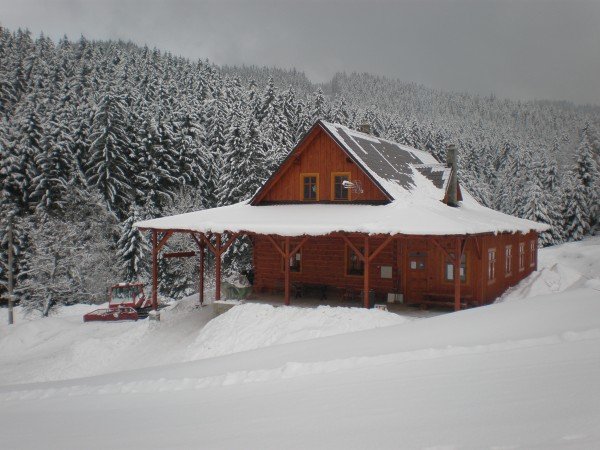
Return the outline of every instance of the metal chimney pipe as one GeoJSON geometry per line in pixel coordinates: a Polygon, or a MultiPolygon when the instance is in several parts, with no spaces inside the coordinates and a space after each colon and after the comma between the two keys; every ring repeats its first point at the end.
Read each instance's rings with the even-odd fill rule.
{"type": "Polygon", "coordinates": [[[447,204],[454,207],[458,206],[458,183],[457,179],[458,161],[458,156],[456,146],[453,144],[449,144],[446,150],[446,163],[447,167],[451,168],[450,177],[448,188],[448,193],[447,204]]]}
{"type": "Polygon", "coordinates": [[[364,123],[359,125],[359,131],[366,134],[371,134],[371,127],[369,123],[364,123]]]}

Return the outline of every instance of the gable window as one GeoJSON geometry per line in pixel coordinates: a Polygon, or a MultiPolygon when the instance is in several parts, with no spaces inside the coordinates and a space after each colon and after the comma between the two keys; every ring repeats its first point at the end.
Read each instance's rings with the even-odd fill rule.
{"type": "Polygon", "coordinates": [[[492,283],[493,282],[495,281],[496,277],[496,249],[489,249],[488,252],[488,282],[492,283]]]}
{"type": "Polygon", "coordinates": [[[512,245],[507,245],[505,248],[505,275],[509,277],[512,273],[512,245]]]}
{"type": "Polygon", "coordinates": [[[332,200],[337,201],[348,201],[349,199],[350,190],[344,186],[344,181],[350,181],[350,173],[333,172],[331,176],[332,176],[332,190],[331,188],[332,196],[332,200]]]}
{"type": "Polygon", "coordinates": [[[530,267],[534,267],[536,264],[536,257],[537,253],[536,248],[536,240],[531,240],[530,243],[530,267]]]}
{"type": "MultiPolygon", "coordinates": [[[[450,259],[447,259],[445,263],[445,281],[454,281],[454,264],[453,262],[455,257],[454,253],[449,253],[450,259]]],[[[466,282],[466,255],[464,252],[461,257],[460,270],[460,279],[462,283],[466,282]]]]}
{"type": "Polygon", "coordinates": [[[519,243],[519,271],[523,271],[525,268],[525,243],[521,242],[523,243],[519,243]]]}
{"type": "MultiPolygon", "coordinates": [[[[362,276],[364,273],[364,263],[363,261],[350,246],[346,245],[346,275],[355,276],[362,276]]],[[[358,246],[358,250],[364,255],[364,248],[358,246]]]]}
{"type": "Polygon", "coordinates": [[[426,256],[427,256],[425,252],[410,252],[409,255],[409,268],[412,270],[425,270],[426,266],[426,256]]]}
{"type": "MultiPolygon", "coordinates": [[[[302,249],[299,249],[295,254],[291,255],[287,263],[289,264],[290,272],[295,272],[300,273],[302,266],[302,249]]],[[[284,258],[282,258],[282,271],[285,271],[285,264],[286,262],[284,258]]],[[[281,246],[284,247],[285,243],[282,243],[281,246]]]]}
{"type": "Polygon", "coordinates": [[[319,179],[318,174],[301,174],[302,188],[302,197],[304,201],[319,201],[319,179]]]}

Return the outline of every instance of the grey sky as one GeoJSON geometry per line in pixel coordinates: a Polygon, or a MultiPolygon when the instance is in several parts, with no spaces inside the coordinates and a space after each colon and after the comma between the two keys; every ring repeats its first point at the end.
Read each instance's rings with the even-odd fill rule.
{"type": "Polygon", "coordinates": [[[64,34],[76,40],[81,33],[90,38],[119,38],[153,46],[192,58],[207,58],[216,63],[271,65],[302,70],[314,81],[325,81],[337,71],[364,71],[416,82],[440,89],[466,91],[522,99],[543,98],[600,104],[600,0],[576,1],[397,1],[239,1],[56,0],[0,0],[0,23],[9,28],[28,27],[35,35],[42,31],[56,39],[64,34]]]}

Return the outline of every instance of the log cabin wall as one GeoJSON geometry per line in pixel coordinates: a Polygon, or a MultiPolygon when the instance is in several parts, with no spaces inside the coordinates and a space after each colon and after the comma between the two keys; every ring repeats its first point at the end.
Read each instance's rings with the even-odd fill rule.
{"type": "MultiPolygon", "coordinates": [[[[346,275],[346,258],[347,246],[341,237],[312,237],[303,246],[301,256],[301,272],[291,272],[291,282],[323,284],[341,289],[350,287],[358,291],[363,289],[363,275],[346,275]]],[[[282,291],[284,280],[284,263],[282,257],[265,236],[255,236],[253,240],[254,272],[254,282],[255,290],[259,292],[270,291],[282,291]]],[[[395,242],[390,242],[375,259],[370,265],[371,275],[370,279],[372,287],[382,296],[387,292],[393,292],[394,280],[397,279],[397,269],[394,265],[395,242]],[[381,265],[392,267],[392,278],[381,278],[381,265]]],[[[383,243],[384,238],[373,238],[369,240],[371,251],[383,243]]],[[[356,237],[349,240],[359,249],[364,247],[364,238],[356,237]]],[[[293,238],[290,243],[290,248],[300,243],[300,238],[293,238]]],[[[276,242],[281,243],[284,238],[275,238],[276,242]]]]}
{"type": "MultiPolygon", "coordinates": [[[[395,239],[386,246],[370,265],[370,287],[375,290],[377,301],[386,301],[386,293],[397,292],[404,294],[405,302],[419,303],[428,294],[452,297],[454,292],[454,283],[446,277],[448,255],[432,242],[432,237],[407,236],[395,239]],[[391,270],[392,278],[382,277],[382,265],[391,270]]],[[[489,304],[508,288],[527,276],[537,268],[537,245],[531,253],[531,242],[537,243],[537,234],[505,234],[468,237],[464,249],[466,265],[466,279],[461,282],[461,298],[474,305],[489,304]],[[489,280],[490,250],[496,249],[495,279],[489,280]],[[506,273],[506,249],[508,245],[512,246],[512,272],[506,273]],[[524,269],[519,271],[519,243],[524,245],[524,269]]],[[[309,238],[302,248],[300,272],[291,272],[291,282],[323,284],[340,289],[351,288],[358,291],[363,289],[363,275],[347,275],[347,253],[349,249],[343,239],[339,237],[322,236],[309,238]]],[[[284,287],[284,260],[266,236],[256,235],[252,237],[255,274],[254,285],[257,292],[281,292],[284,287]]],[[[441,237],[434,238],[449,254],[454,252],[455,237],[441,237]]],[[[369,241],[372,252],[384,242],[385,237],[371,237],[369,241]]],[[[364,246],[364,237],[356,236],[349,239],[358,249],[364,246]]],[[[300,242],[301,238],[292,238],[289,246],[293,247],[300,242]]],[[[284,238],[274,238],[280,245],[284,238]]],[[[336,296],[330,292],[330,300],[336,296]]]]}
{"type": "Polygon", "coordinates": [[[491,303],[510,287],[516,284],[537,269],[537,246],[538,236],[536,232],[531,232],[527,234],[515,233],[517,234],[505,233],[494,235],[490,235],[482,237],[483,245],[483,274],[482,278],[483,284],[483,295],[484,303],[491,303]],[[495,279],[491,281],[489,277],[491,250],[495,250],[496,261],[495,268],[495,279]],[[509,264],[510,270],[507,272],[507,254],[506,250],[507,246],[511,246],[511,263],[509,264]],[[520,247],[522,244],[524,252],[523,257],[523,268],[520,267],[520,247]],[[535,246],[532,252],[532,244],[535,246]]]}
{"type": "Polygon", "coordinates": [[[334,172],[350,173],[350,180],[360,180],[364,191],[361,195],[350,191],[350,201],[385,203],[389,201],[382,192],[370,179],[339,147],[323,130],[318,129],[313,136],[309,136],[305,143],[297,150],[298,156],[291,159],[287,164],[282,167],[278,178],[261,199],[258,204],[284,202],[303,202],[303,195],[301,174],[318,174],[319,202],[333,201],[331,177],[334,172]]]}

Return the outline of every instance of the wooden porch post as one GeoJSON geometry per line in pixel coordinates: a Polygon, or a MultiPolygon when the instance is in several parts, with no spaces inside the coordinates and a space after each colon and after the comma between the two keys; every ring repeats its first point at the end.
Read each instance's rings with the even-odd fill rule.
{"type": "Polygon", "coordinates": [[[290,255],[290,238],[286,236],[285,243],[285,251],[284,249],[285,257],[284,261],[285,273],[285,295],[284,297],[285,301],[285,305],[290,305],[290,264],[289,260],[291,256],[290,255]]]}
{"type": "Polygon", "coordinates": [[[216,241],[215,250],[216,248],[215,257],[215,300],[218,301],[221,299],[221,234],[217,232],[216,237],[216,241]]]}
{"type": "Polygon", "coordinates": [[[364,292],[364,307],[369,309],[369,282],[370,274],[369,267],[370,263],[369,250],[369,239],[367,234],[364,241],[364,288],[363,286],[364,292]]]}
{"type": "Polygon", "coordinates": [[[461,307],[460,290],[461,285],[460,274],[460,269],[462,252],[461,245],[461,239],[457,238],[455,241],[454,262],[453,266],[454,272],[454,307],[455,311],[459,311],[461,307]]]}
{"type": "Polygon", "coordinates": [[[157,230],[152,230],[152,285],[152,309],[157,310],[157,300],[158,278],[158,266],[157,262],[158,256],[158,234],[157,230]]]}
{"type": "Polygon", "coordinates": [[[202,244],[199,249],[199,304],[203,306],[204,298],[204,257],[205,259],[204,250],[204,245],[202,244]]]}

